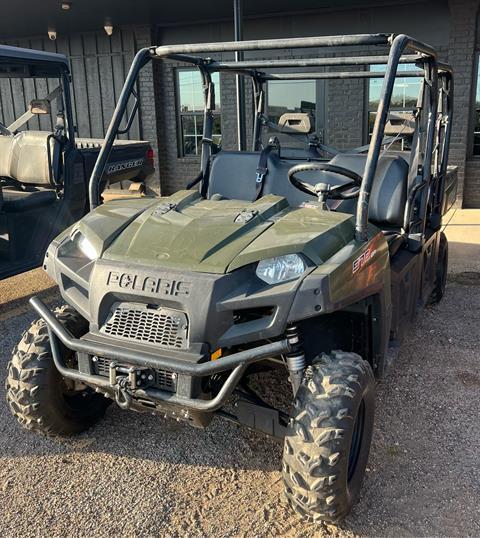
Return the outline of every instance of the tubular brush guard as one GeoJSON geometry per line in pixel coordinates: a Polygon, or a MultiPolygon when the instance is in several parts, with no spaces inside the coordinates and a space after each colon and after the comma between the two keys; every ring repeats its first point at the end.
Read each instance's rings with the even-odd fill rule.
{"type": "Polygon", "coordinates": [[[181,361],[169,357],[153,356],[138,352],[132,352],[128,350],[105,344],[99,344],[75,338],[72,334],[67,331],[47,307],[38,297],[32,297],[30,302],[34,309],[45,322],[49,333],[53,360],[57,369],[64,377],[102,388],[109,393],[113,390],[117,395],[119,388],[125,398],[125,387],[118,387],[117,379],[103,377],[99,375],[83,373],[66,366],[61,348],[60,342],[68,349],[77,352],[85,353],[127,363],[155,368],[163,368],[178,374],[184,374],[196,377],[203,377],[226,371],[231,371],[219,392],[213,399],[207,400],[180,397],[169,392],[153,388],[142,389],[129,387],[128,394],[140,397],[163,401],[186,408],[202,411],[212,412],[222,407],[242,377],[248,365],[268,357],[276,356],[290,352],[291,347],[289,341],[285,339],[232,354],[218,360],[194,364],[181,361]]]}

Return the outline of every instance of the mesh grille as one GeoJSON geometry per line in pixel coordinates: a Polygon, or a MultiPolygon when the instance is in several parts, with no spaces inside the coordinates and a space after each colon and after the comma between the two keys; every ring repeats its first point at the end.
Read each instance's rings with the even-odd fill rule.
{"type": "Polygon", "coordinates": [[[108,318],[101,330],[104,334],[171,348],[183,349],[187,347],[187,336],[188,324],[186,315],[179,311],[161,308],[150,308],[146,305],[117,303],[112,309],[108,318]]]}

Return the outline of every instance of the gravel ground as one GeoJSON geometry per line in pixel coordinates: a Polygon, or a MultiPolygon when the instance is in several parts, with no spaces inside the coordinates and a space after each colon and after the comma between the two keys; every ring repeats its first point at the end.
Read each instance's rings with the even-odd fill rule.
{"type": "MultiPolygon", "coordinates": [[[[368,471],[359,503],[342,527],[304,525],[287,508],[281,493],[280,456],[282,447],[274,441],[216,418],[205,432],[169,420],[125,412],[112,406],[101,424],[77,438],[58,443],[21,430],[6,408],[3,385],[0,394],[0,536],[252,536],[480,536],[480,472],[478,462],[480,438],[480,380],[478,358],[480,299],[478,274],[451,277],[443,303],[426,310],[409,342],[405,344],[392,371],[378,387],[376,427],[368,471]]],[[[0,319],[1,349],[1,371],[5,370],[10,351],[33,316],[29,313],[0,319]]]]}

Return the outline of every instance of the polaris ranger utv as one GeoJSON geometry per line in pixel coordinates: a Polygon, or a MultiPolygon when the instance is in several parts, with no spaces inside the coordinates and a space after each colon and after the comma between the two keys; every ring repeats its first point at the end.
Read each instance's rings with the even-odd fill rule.
{"type": "Polygon", "coordinates": [[[22,337],[8,368],[7,397],[12,413],[25,428],[54,437],[77,433],[97,422],[112,399],[123,409],[160,413],[202,428],[216,415],[284,440],[283,469],[285,492],[292,507],[307,520],[339,521],[349,512],[360,490],[368,458],[374,418],[375,380],[380,379],[396,353],[406,326],[426,303],[440,301],[445,287],[448,253],[447,240],[441,230],[442,216],[455,198],[455,171],[447,168],[453,93],[451,68],[438,61],[434,49],[405,35],[376,34],[149,47],[136,55],[90,181],[91,212],[52,242],[45,257],[45,269],[58,283],[67,305],[53,313],[36,297],[30,302],[40,317],[22,337]],[[99,185],[127,101],[142,65],[159,59],[180,61],[197,66],[202,76],[205,102],[201,173],[186,189],[160,199],[123,200],[99,205],[99,185]],[[345,151],[323,145],[313,132],[308,112],[289,113],[274,124],[265,116],[265,86],[270,80],[341,79],[384,77],[370,145],[345,151]],[[252,77],[255,108],[252,152],[212,151],[212,129],[215,95],[211,73],[218,71],[252,77]],[[398,64],[415,64],[410,75],[422,79],[417,103],[408,119],[410,150],[390,151],[393,144],[404,135],[400,128],[392,138],[385,135],[398,64]],[[301,59],[221,61],[195,56],[200,53],[285,49],[343,47],[382,47],[389,55],[308,57],[301,59]],[[263,376],[278,368],[290,385],[290,413],[267,402],[252,385],[251,374],[263,376]],[[290,149],[280,144],[277,136],[262,144],[262,130],[306,139],[303,148],[290,149]],[[358,66],[383,65],[385,70],[358,70],[358,66]],[[328,66],[352,66],[354,70],[330,71],[328,66]]]}
{"type": "MultiPolygon", "coordinates": [[[[64,55],[0,45],[0,97],[2,105],[0,121],[0,279],[38,267],[42,263],[46,250],[52,239],[88,212],[87,183],[104,140],[76,138],[72,109],[68,60],[64,55]],[[27,102],[27,110],[21,110],[18,100],[27,102]]],[[[152,150],[148,141],[116,140],[101,188],[125,179],[141,181],[153,172],[152,150]]],[[[136,110],[134,106],[125,131],[130,127],[136,110]]]]}

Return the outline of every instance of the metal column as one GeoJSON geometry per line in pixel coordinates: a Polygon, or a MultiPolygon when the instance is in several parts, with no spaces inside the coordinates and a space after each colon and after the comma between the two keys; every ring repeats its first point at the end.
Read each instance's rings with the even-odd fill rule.
{"type": "MultiPolygon", "coordinates": [[[[246,139],[245,116],[245,89],[243,76],[237,74],[236,77],[237,125],[238,143],[238,150],[242,151],[246,151],[246,139]]],[[[243,41],[243,5],[242,0],[233,0],[234,6],[234,35],[235,41],[243,41]]],[[[244,57],[243,51],[235,51],[235,61],[243,61],[244,57]]]]}

